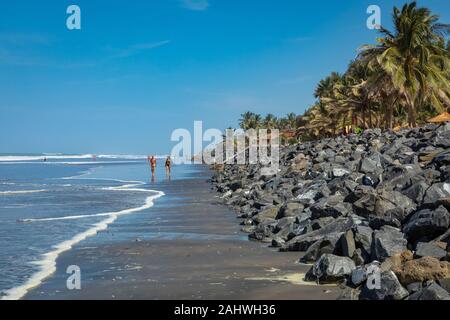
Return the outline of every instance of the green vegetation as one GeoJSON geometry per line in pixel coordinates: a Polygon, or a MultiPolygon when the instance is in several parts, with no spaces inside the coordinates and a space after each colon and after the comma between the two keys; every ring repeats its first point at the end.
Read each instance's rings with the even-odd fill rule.
{"type": "Polygon", "coordinates": [[[300,117],[290,114],[285,118],[279,119],[270,114],[263,118],[259,115],[249,112],[242,115],[240,125],[243,129],[260,128],[278,128],[282,130],[296,130],[296,136],[308,139],[341,134],[346,126],[352,126],[353,132],[371,128],[391,129],[401,126],[414,127],[425,122],[431,117],[445,111],[450,111],[450,43],[446,40],[450,32],[450,25],[439,23],[439,17],[426,8],[418,7],[415,1],[404,5],[402,9],[394,7],[393,12],[394,31],[390,31],[382,27],[379,31],[382,37],[377,39],[377,44],[362,46],[356,59],[350,63],[346,72],[342,74],[334,72],[319,82],[314,93],[318,101],[300,117]]]}

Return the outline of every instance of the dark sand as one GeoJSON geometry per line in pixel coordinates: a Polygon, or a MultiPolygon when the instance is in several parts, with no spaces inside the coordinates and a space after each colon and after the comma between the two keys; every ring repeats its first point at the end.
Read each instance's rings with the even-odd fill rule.
{"type": "Polygon", "coordinates": [[[217,204],[216,193],[210,190],[210,185],[205,179],[208,173],[203,171],[199,178],[160,183],[155,188],[164,191],[167,195],[156,202],[155,206],[151,209],[154,213],[154,220],[138,226],[121,225],[119,221],[110,228],[119,232],[121,228],[136,228],[145,240],[139,241],[133,240],[94,247],[85,247],[82,243],[57,258],[57,272],[40,286],[32,290],[26,295],[25,299],[251,299],[260,300],[283,299],[336,299],[340,289],[333,286],[319,286],[302,282],[302,276],[310,267],[297,264],[301,254],[295,252],[279,253],[263,244],[246,240],[246,235],[239,231],[240,227],[234,213],[224,206],[217,204]],[[65,272],[68,265],[80,265],[82,272],[82,289],[70,291],[66,288],[66,280],[68,276],[65,272]]]}

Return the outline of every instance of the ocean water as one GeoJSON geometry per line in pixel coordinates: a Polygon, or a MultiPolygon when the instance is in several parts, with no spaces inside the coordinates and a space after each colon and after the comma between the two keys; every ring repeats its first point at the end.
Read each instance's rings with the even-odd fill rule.
{"type": "MultiPolygon", "coordinates": [[[[108,226],[120,218],[138,219],[152,214],[151,208],[156,201],[165,195],[158,188],[158,182],[166,180],[163,159],[159,160],[155,179],[152,179],[146,157],[142,156],[123,156],[105,155],[94,158],[90,155],[0,155],[0,275],[0,294],[3,299],[20,299],[32,288],[38,285],[55,271],[57,257],[75,245],[88,239],[90,243],[106,240],[101,235],[108,232],[108,226]]],[[[174,166],[171,179],[181,179],[191,172],[189,166],[174,166]]],[[[132,236],[121,232],[120,237],[132,236]]]]}

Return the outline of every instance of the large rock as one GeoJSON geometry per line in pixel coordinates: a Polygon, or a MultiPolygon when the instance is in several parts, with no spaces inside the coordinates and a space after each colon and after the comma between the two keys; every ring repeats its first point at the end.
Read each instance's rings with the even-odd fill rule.
{"type": "Polygon", "coordinates": [[[294,160],[289,170],[292,172],[299,172],[306,170],[308,166],[308,160],[305,156],[304,154],[300,153],[294,158],[294,160]]]}
{"type": "Polygon", "coordinates": [[[309,271],[306,277],[306,280],[313,281],[315,280],[322,283],[329,283],[336,282],[345,278],[351,275],[352,271],[356,268],[355,264],[350,258],[346,257],[342,257],[331,254],[323,254],[320,258],[309,271]]]}
{"type": "Polygon", "coordinates": [[[419,291],[423,288],[423,284],[420,282],[414,282],[416,283],[412,283],[406,286],[406,288],[410,294],[411,294],[415,293],[419,291]]]}
{"type": "Polygon", "coordinates": [[[345,176],[350,174],[351,172],[348,170],[344,168],[338,167],[334,167],[332,170],[332,174],[334,178],[337,178],[345,176]]]}
{"type": "Polygon", "coordinates": [[[383,271],[390,270],[396,267],[398,267],[408,261],[412,261],[414,259],[414,255],[412,251],[408,250],[407,250],[400,253],[397,253],[385,260],[381,265],[383,271]]]}
{"type": "Polygon", "coordinates": [[[381,162],[370,158],[365,158],[360,161],[360,165],[359,170],[360,172],[368,174],[369,173],[373,174],[381,171],[381,162]]]}
{"type": "Polygon", "coordinates": [[[241,230],[244,233],[250,233],[248,234],[255,232],[255,231],[257,227],[252,225],[246,225],[242,227],[241,230]]]}
{"type": "Polygon", "coordinates": [[[417,204],[421,204],[423,200],[425,194],[429,187],[429,185],[423,181],[414,184],[402,192],[403,194],[407,196],[417,204]]]}
{"type": "Polygon", "coordinates": [[[239,181],[234,181],[229,184],[228,186],[233,192],[237,190],[242,188],[243,187],[243,183],[242,180],[237,180],[239,181]]]}
{"type": "Polygon", "coordinates": [[[448,198],[443,198],[438,201],[438,205],[442,205],[443,206],[448,210],[450,210],[450,197],[446,197],[448,198]]]}
{"type": "MultiPolygon", "coordinates": [[[[279,225],[276,226],[274,231],[273,232],[276,236],[276,237],[284,240],[284,241],[288,240],[290,234],[292,233],[293,229],[293,223],[289,224],[284,226],[285,227],[280,228],[279,225]]],[[[285,217],[284,219],[286,219],[285,217]]]]}
{"type": "Polygon", "coordinates": [[[329,191],[326,185],[326,181],[317,181],[319,182],[309,183],[305,185],[300,185],[294,188],[292,191],[297,200],[305,205],[311,205],[324,196],[328,195],[329,191]]]}
{"type": "Polygon", "coordinates": [[[355,225],[357,221],[354,220],[353,217],[348,217],[346,218],[343,217],[336,219],[331,223],[318,230],[299,235],[295,237],[288,241],[284,247],[279,250],[282,251],[306,251],[311,245],[317,241],[322,239],[326,236],[340,237],[343,233],[351,229],[355,225]]]}
{"type": "Polygon", "coordinates": [[[280,208],[279,212],[276,218],[279,219],[286,217],[292,217],[296,216],[302,212],[304,208],[304,205],[300,203],[296,202],[288,202],[280,208]]]}
{"type": "Polygon", "coordinates": [[[419,242],[416,246],[415,256],[420,257],[418,258],[429,256],[429,257],[433,257],[439,260],[447,256],[447,251],[443,249],[434,243],[433,242],[427,243],[419,242]]]}
{"type": "Polygon", "coordinates": [[[441,153],[434,158],[433,161],[434,162],[440,166],[449,165],[450,165],[450,150],[441,153]]]}
{"type": "Polygon", "coordinates": [[[367,279],[367,271],[365,267],[366,266],[358,266],[357,268],[353,270],[350,279],[352,284],[356,287],[357,287],[364,283],[367,279]]]}
{"type": "Polygon", "coordinates": [[[302,258],[300,260],[301,263],[311,263],[315,262],[324,254],[331,254],[335,253],[337,244],[340,238],[339,234],[330,234],[317,241],[310,246],[309,247],[302,258]]]}
{"type": "Polygon", "coordinates": [[[373,194],[375,194],[375,190],[373,187],[369,186],[361,185],[357,185],[352,191],[344,200],[345,202],[354,203],[365,196],[373,194]]]}
{"type": "Polygon", "coordinates": [[[264,167],[260,169],[260,174],[262,178],[267,179],[276,175],[277,174],[279,169],[278,169],[274,167],[264,167]]]}
{"type": "Polygon", "coordinates": [[[321,218],[314,220],[311,221],[311,225],[313,230],[318,230],[323,228],[327,225],[331,223],[336,220],[332,217],[325,217],[321,218]]]}
{"type": "Polygon", "coordinates": [[[362,300],[401,300],[406,298],[410,294],[400,283],[395,274],[391,271],[385,271],[380,273],[379,278],[379,283],[366,282],[361,291],[360,298],[362,300]]]}
{"type": "Polygon", "coordinates": [[[450,278],[444,278],[446,279],[441,279],[438,281],[440,286],[446,290],[446,291],[450,293],[450,278]]]}
{"type": "Polygon", "coordinates": [[[420,289],[416,292],[412,294],[408,297],[408,300],[450,300],[450,294],[436,283],[432,281],[431,281],[424,287],[420,289]]]}
{"type": "Polygon", "coordinates": [[[427,190],[423,199],[423,203],[424,205],[433,206],[437,206],[438,203],[440,199],[444,199],[445,198],[450,197],[450,183],[446,182],[447,183],[438,183],[434,184],[427,190]]]}
{"type": "Polygon", "coordinates": [[[360,225],[353,228],[356,247],[357,248],[361,250],[363,257],[366,261],[371,257],[372,246],[373,234],[373,230],[369,227],[360,225]]]}
{"type": "Polygon", "coordinates": [[[398,266],[393,266],[392,269],[395,273],[402,284],[407,285],[416,282],[421,282],[429,280],[437,280],[446,278],[450,277],[450,263],[445,261],[439,261],[438,259],[431,257],[426,257],[418,259],[407,261],[403,263],[398,266]]]}
{"type": "Polygon", "coordinates": [[[277,219],[277,224],[275,230],[275,232],[278,232],[286,228],[287,227],[293,227],[293,223],[294,224],[296,218],[294,217],[284,217],[286,218],[277,219]]]}
{"type": "Polygon", "coordinates": [[[381,262],[394,255],[402,252],[407,249],[407,241],[404,237],[403,233],[397,229],[389,226],[383,226],[380,230],[376,230],[373,234],[372,251],[372,258],[381,262]]]}
{"type": "Polygon", "coordinates": [[[375,274],[376,272],[380,272],[380,263],[376,261],[375,261],[371,263],[363,266],[360,266],[353,270],[350,279],[352,284],[357,287],[364,283],[368,278],[369,274],[371,276],[375,274]]]}
{"type": "Polygon", "coordinates": [[[390,191],[384,190],[380,192],[370,191],[353,203],[353,207],[356,213],[364,217],[372,219],[376,219],[381,222],[380,226],[385,224],[399,227],[406,217],[415,210],[416,206],[414,202],[411,199],[397,191],[390,191]]]}
{"type": "Polygon", "coordinates": [[[252,233],[248,236],[250,240],[256,240],[265,242],[269,243],[272,242],[273,237],[273,233],[275,229],[277,224],[276,220],[270,219],[268,219],[258,225],[252,233]]]}
{"type": "Polygon", "coordinates": [[[303,235],[295,237],[287,242],[284,246],[280,248],[280,251],[294,251],[307,252],[310,247],[314,244],[319,241],[326,240],[330,240],[335,246],[342,235],[344,233],[342,232],[320,233],[314,232],[309,232],[303,235]]]}
{"type": "Polygon", "coordinates": [[[438,209],[426,209],[416,212],[410,219],[407,224],[403,227],[403,231],[406,235],[409,241],[413,242],[420,239],[424,240],[429,241],[437,237],[443,233],[448,229],[450,222],[450,215],[448,211],[441,205],[438,209]]]}
{"type": "Polygon", "coordinates": [[[365,255],[360,248],[357,248],[354,252],[352,258],[352,259],[358,267],[359,266],[366,264],[364,263],[370,262],[370,256],[365,255]]]}
{"type": "Polygon", "coordinates": [[[344,197],[339,195],[336,195],[326,198],[325,197],[321,199],[316,203],[310,207],[312,215],[312,219],[316,219],[326,217],[332,217],[336,218],[342,216],[346,216],[352,212],[352,206],[348,203],[344,203],[344,197]]]}
{"type": "Polygon", "coordinates": [[[340,241],[340,245],[342,253],[342,255],[348,257],[352,258],[355,252],[356,248],[356,246],[353,231],[349,230],[341,236],[340,241]]]}
{"type": "Polygon", "coordinates": [[[253,220],[258,224],[268,220],[268,219],[272,220],[276,218],[278,214],[278,210],[280,210],[276,207],[272,207],[263,210],[253,217],[253,220]]]}

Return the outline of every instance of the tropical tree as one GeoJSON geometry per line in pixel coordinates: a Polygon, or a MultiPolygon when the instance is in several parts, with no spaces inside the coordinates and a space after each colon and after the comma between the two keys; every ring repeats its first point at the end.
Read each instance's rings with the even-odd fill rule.
{"type": "Polygon", "coordinates": [[[294,113],[288,113],[286,116],[285,121],[286,119],[286,129],[295,130],[297,126],[297,115],[294,113]]]}
{"type": "Polygon", "coordinates": [[[283,130],[296,130],[308,138],[336,135],[341,128],[350,124],[364,129],[378,127],[389,129],[406,123],[413,127],[446,109],[450,111],[450,42],[448,38],[450,31],[450,25],[439,22],[439,17],[426,8],[418,7],[416,2],[410,2],[401,8],[393,7],[393,32],[381,26],[380,31],[382,37],[378,38],[376,45],[366,45],[362,47],[356,59],[350,63],[346,71],[342,73],[333,72],[317,84],[314,95],[317,100],[302,116],[298,117],[292,112],[283,118],[278,119],[270,113],[262,120],[261,116],[250,112],[243,114],[241,120],[241,128],[272,128],[277,127],[283,130]]]}
{"type": "Polygon", "coordinates": [[[248,111],[244,113],[243,113],[240,118],[239,123],[240,128],[245,129],[243,130],[255,129],[259,128],[261,125],[261,116],[258,114],[248,111]]]}
{"type": "Polygon", "coordinates": [[[416,126],[416,118],[417,108],[423,105],[426,100],[430,101],[438,110],[442,110],[442,103],[449,94],[449,79],[448,75],[449,53],[442,44],[443,36],[450,32],[450,25],[438,23],[439,18],[431,13],[428,8],[417,8],[416,1],[403,6],[402,11],[394,6],[393,20],[396,31],[392,32],[384,28],[379,29],[385,37],[377,39],[379,45],[371,46],[364,46],[361,55],[374,69],[378,67],[388,75],[390,84],[395,88],[397,97],[404,100],[408,115],[409,126],[416,126]]]}
{"type": "Polygon", "coordinates": [[[278,121],[276,117],[272,114],[267,114],[262,123],[263,127],[267,129],[274,129],[277,127],[278,121]]]}

